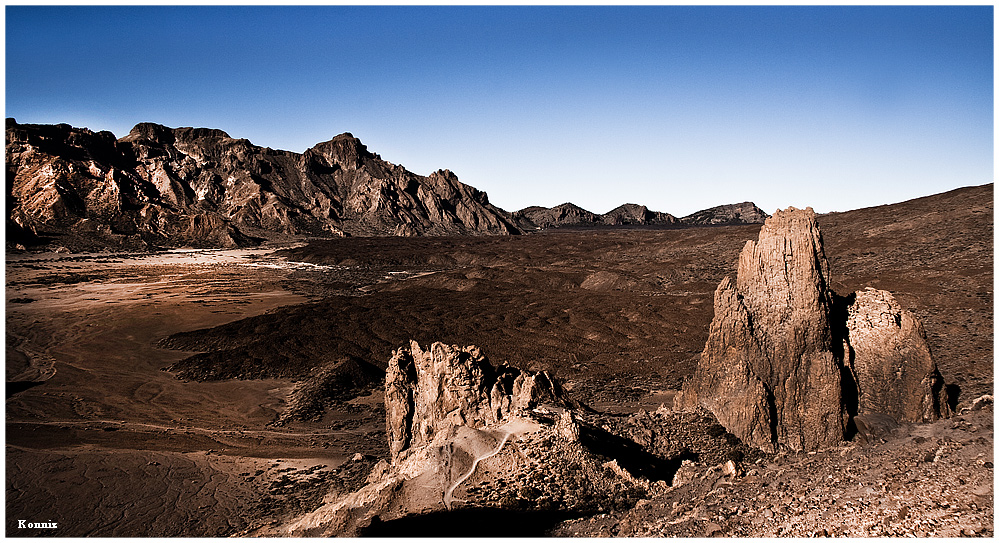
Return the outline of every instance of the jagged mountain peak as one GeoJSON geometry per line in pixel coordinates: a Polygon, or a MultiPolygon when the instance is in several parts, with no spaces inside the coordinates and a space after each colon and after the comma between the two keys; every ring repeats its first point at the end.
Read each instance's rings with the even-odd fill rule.
{"type": "Polygon", "coordinates": [[[366,160],[380,159],[379,156],[368,151],[367,146],[349,132],[344,132],[329,140],[317,144],[307,150],[304,155],[322,156],[330,165],[337,165],[341,167],[354,169],[362,166],[366,160]]]}

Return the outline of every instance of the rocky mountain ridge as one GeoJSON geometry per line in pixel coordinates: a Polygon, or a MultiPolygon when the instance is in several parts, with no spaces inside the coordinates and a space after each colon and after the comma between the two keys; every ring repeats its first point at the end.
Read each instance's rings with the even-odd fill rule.
{"type": "Polygon", "coordinates": [[[208,248],[250,246],[265,240],[302,236],[317,237],[511,234],[563,226],[684,225],[760,223],[767,215],[750,203],[715,207],[682,219],[635,204],[626,204],[599,216],[569,203],[552,208],[530,207],[511,214],[489,203],[487,194],[460,182],[453,172],[443,169],[423,177],[382,159],[348,132],[299,153],[263,148],[214,128],[171,128],[153,123],[140,123],[119,140],[108,131],[97,132],[64,124],[46,125],[18,124],[15,119],[6,119],[7,206],[7,241],[12,247],[38,245],[65,246],[77,251],[107,248],[142,250],[158,247],[187,246],[208,248]]]}
{"type": "Polygon", "coordinates": [[[132,248],[179,245],[202,247],[246,246],[274,236],[423,235],[519,234],[505,212],[490,204],[485,193],[459,182],[456,174],[444,169],[423,177],[382,159],[347,132],[300,153],[262,148],[218,130],[199,128],[171,128],[151,123],[139,123],[121,140],[106,131],[97,133],[67,125],[22,125],[9,118],[6,125],[8,195],[8,241],[27,244],[44,236],[59,236],[71,243],[132,248]]]}
{"type": "Polygon", "coordinates": [[[769,215],[751,202],[723,205],[699,211],[680,219],[668,213],[649,210],[646,206],[630,203],[623,204],[604,214],[596,214],[568,202],[549,208],[534,206],[524,208],[512,214],[513,219],[521,229],[526,231],[568,227],[572,228],[589,227],[638,225],[643,226],[701,226],[763,223],[769,215]]]}

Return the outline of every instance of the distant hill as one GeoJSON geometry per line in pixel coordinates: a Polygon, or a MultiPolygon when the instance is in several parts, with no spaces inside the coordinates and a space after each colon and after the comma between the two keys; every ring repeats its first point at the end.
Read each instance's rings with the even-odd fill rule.
{"type": "Polygon", "coordinates": [[[763,223],[769,215],[751,202],[745,202],[736,204],[723,205],[696,212],[679,220],[683,223],[693,225],[738,224],[763,223]]]}
{"type": "Polygon", "coordinates": [[[668,213],[649,210],[646,206],[630,203],[624,204],[602,215],[593,213],[571,203],[566,203],[550,208],[536,206],[528,207],[514,213],[513,218],[519,227],[525,231],[554,228],[571,227],[591,227],[637,225],[654,226],[692,226],[736,224],[763,223],[768,215],[750,201],[738,204],[723,205],[700,211],[680,219],[668,213]]]}
{"type": "Polygon", "coordinates": [[[678,222],[675,216],[662,212],[650,211],[646,206],[628,203],[620,206],[606,213],[602,217],[602,223],[609,225],[623,225],[636,224],[640,225],[653,224],[674,224],[678,222]]]}
{"type": "Polygon", "coordinates": [[[601,216],[597,215],[571,203],[565,203],[551,208],[535,206],[525,208],[513,214],[513,218],[522,229],[542,229],[567,226],[591,226],[600,224],[601,216]]]}

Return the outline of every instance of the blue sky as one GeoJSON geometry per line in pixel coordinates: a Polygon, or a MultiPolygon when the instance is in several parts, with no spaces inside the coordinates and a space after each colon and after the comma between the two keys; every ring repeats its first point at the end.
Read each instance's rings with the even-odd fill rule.
{"type": "Polygon", "coordinates": [[[599,214],[628,201],[680,216],[719,204],[752,200],[769,212],[791,205],[831,212],[887,203],[993,181],[993,6],[937,7],[741,7],[695,6],[586,7],[192,6],[128,7],[6,6],[6,115],[24,123],[67,123],[124,136],[138,122],[218,128],[262,146],[299,151],[348,131],[385,159],[424,175],[441,168],[451,169],[465,182],[489,193],[492,202],[510,211],[533,205],[553,206],[568,200],[599,214]]]}

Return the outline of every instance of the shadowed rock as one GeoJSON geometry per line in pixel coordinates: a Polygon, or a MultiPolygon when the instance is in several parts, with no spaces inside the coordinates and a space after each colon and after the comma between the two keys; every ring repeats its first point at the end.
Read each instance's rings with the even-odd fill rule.
{"type": "Polygon", "coordinates": [[[929,353],[922,328],[910,313],[902,311],[888,292],[871,290],[856,294],[845,312],[834,307],[834,294],[829,287],[829,268],[813,210],[792,208],[776,212],[761,229],[758,242],[748,241],[740,255],[736,282],[726,277],[715,291],[715,314],[698,368],[675,402],[678,408],[706,407],[724,427],[748,444],[764,449],[814,450],[833,445],[845,438],[850,416],[878,413],[900,421],[931,420],[948,413],[943,383],[929,353]]]}

